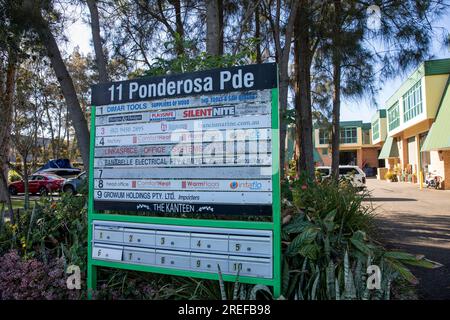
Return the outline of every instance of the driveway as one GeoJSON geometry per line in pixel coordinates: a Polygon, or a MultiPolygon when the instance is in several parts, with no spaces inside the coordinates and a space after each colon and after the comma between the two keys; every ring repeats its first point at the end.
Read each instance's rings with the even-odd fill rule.
{"type": "Polygon", "coordinates": [[[388,248],[402,250],[416,254],[423,254],[428,258],[444,265],[435,269],[410,268],[419,280],[418,291],[419,297],[423,299],[450,299],[450,191],[426,189],[420,190],[417,184],[398,182],[391,183],[374,179],[367,179],[367,186],[372,196],[372,201],[377,213],[377,223],[380,228],[380,238],[388,248]]]}

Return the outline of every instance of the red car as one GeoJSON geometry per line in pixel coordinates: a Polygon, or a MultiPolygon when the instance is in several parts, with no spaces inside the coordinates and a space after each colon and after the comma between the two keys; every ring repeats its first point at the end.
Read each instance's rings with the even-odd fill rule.
{"type": "MultiPolygon", "coordinates": [[[[38,193],[42,195],[55,192],[56,191],[60,191],[65,179],[62,178],[56,175],[46,174],[36,174],[29,177],[29,193],[34,194],[38,193]]],[[[17,181],[9,184],[8,188],[11,195],[16,195],[19,193],[24,193],[24,181],[17,181]]]]}

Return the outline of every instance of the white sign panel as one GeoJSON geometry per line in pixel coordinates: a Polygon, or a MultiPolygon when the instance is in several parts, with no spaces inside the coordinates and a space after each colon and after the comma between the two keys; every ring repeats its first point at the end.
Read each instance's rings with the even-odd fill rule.
{"type": "Polygon", "coordinates": [[[97,189],[132,190],[174,190],[205,191],[230,191],[237,192],[246,191],[244,192],[272,191],[272,184],[271,180],[235,180],[193,179],[164,180],[152,179],[94,179],[94,187],[97,189]]]}

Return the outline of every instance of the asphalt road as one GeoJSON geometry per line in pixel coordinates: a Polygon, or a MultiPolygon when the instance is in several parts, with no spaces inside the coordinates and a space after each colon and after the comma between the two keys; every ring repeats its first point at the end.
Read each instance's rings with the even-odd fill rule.
{"type": "Polygon", "coordinates": [[[418,289],[419,299],[450,299],[450,191],[426,189],[420,190],[417,184],[398,182],[391,183],[368,178],[367,186],[372,195],[372,201],[377,213],[377,223],[380,228],[380,238],[391,249],[400,249],[415,254],[423,254],[429,259],[443,264],[441,268],[429,269],[411,267],[412,271],[419,280],[418,289]]]}

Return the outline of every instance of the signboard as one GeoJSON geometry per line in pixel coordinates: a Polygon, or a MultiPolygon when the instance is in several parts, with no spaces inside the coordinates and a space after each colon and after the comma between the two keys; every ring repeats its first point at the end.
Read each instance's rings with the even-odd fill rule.
{"type": "Polygon", "coordinates": [[[92,289],[96,284],[96,267],[101,266],[213,279],[217,279],[219,265],[225,281],[234,281],[238,273],[241,283],[259,283],[273,286],[275,295],[280,295],[280,199],[278,165],[278,105],[277,70],[275,64],[261,64],[99,84],[92,87],[91,159],[90,168],[88,285],[92,289]],[[242,221],[243,217],[267,216],[268,222],[242,221]],[[240,220],[224,219],[225,216],[241,216],[240,220]]]}

